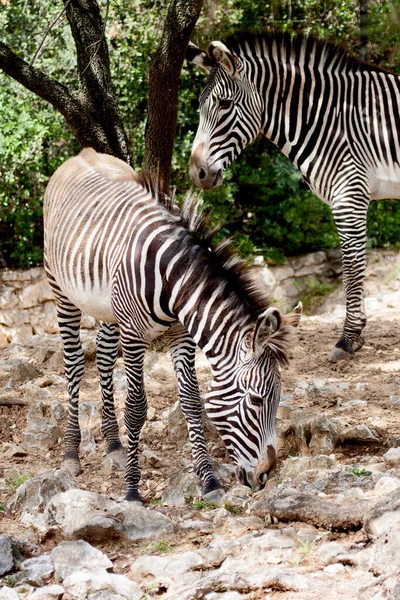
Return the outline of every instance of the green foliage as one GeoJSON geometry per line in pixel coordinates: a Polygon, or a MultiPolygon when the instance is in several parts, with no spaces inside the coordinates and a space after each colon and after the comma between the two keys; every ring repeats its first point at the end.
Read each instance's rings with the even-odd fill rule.
{"type": "Polygon", "coordinates": [[[30,475],[24,474],[22,474],[18,472],[14,473],[13,473],[11,477],[7,480],[8,486],[14,490],[15,490],[21,485],[30,479],[30,475]]]}
{"type": "Polygon", "coordinates": [[[327,295],[331,293],[336,286],[331,283],[322,283],[315,279],[311,278],[306,280],[303,284],[299,284],[301,295],[299,299],[302,303],[304,313],[310,315],[315,314],[316,310],[322,305],[327,295]]]}
{"type": "MultiPolygon", "coordinates": [[[[339,242],[329,207],[313,196],[298,172],[270,143],[263,139],[249,146],[228,172],[223,186],[204,195],[205,204],[213,208],[213,221],[223,223],[219,237],[232,236],[241,253],[247,256],[262,254],[269,261],[280,264],[285,256],[338,246],[339,242]]],[[[58,112],[5,75],[0,74],[0,265],[27,267],[42,262],[42,199],[47,180],[61,162],[80,150],[58,112]]],[[[149,65],[159,40],[168,3],[156,0],[98,0],[104,18],[107,13],[106,34],[109,45],[112,74],[118,100],[134,152],[135,165],[139,168],[143,161],[149,65]]],[[[221,0],[206,2],[192,39],[205,48],[212,39],[220,39],[233,31],[249,28],[275,28],[287,31],[302,31],[341,41],[357,54],[359,46],[358,8],[344,0],[300,0],[264,2],[257,0],[221,0]]],[[[60,1],[13,0],[0,4],[0,38],[24,59],[30,61],[40,48],[33,64],[73,90],[78,90],[75,50],[70,30],[60,1]],[[60,17],[42,44],[45,32],[58,15],[60,17]]],[[[206,76],[200,68],[186,63],[182,71],[176,140],[172,166],[172,181],[181,195],[191,187],[188,171],[190,151],[198,123],[198,94],[204,86],[206,76]]],[[[381,66],[396,69],[400,61],[398,18],[394,3],[372,0],[368,5],[370,59],[381,66]]],[[[372,203],[368,220],[368,242],[370,246],[386,246],[399,244],[400,202],[372,203]]]]}
{"type": "Polygon", "coordinates": [[[163,538],[158,541],[153,541],[148,544],[141,546],[142,554],[159,553],[168,553],[172,551],[172,548],[166,538],[163,538]]]}
{"type": "Polygon", "coordinates": [[[213,510],[220,507],[219,506],[218,504],[212,503],[206,500],[196,499],[187,498],[186,500],[185,498],[185,504],[190,505],[193,509],[201,511],[202,510],[208,511],[213,510]]]}
{"type": "Polygon", "coordinates": [[[362,467],[361,469],[356,465],[352,467],[346,466],[345,468],[345,472],[354,474],[355,475],[359,477],[366,476],[371,476],[373,472],[363,469],[362,467]]]}

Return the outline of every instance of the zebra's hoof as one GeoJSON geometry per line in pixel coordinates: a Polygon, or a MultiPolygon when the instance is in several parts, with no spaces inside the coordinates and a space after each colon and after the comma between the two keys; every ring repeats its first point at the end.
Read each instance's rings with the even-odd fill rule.
{"type": "Polygon", "coordinates": [[[105,458],[105,461],[120,470],[125,471],[127,458],[126,457],[126,450],[121,447],[120,449],[109,452],[105,458]]]}
{"type": "Polygon", "coordinates": [[[143,504],[143,501],[138,491],[136,490],[128,490],[125,499],[126,500],[130,502],[138,502],[142,504],[143,504]]]}
{"type": "Polygon", "coordinates": [[[355,355],[348,352],[341,348],[335,347],[331,352],[328,358],[329,362],[334,363],[336,363],[342,360],[348,361],[353,359],[355,355]]]}
{"type": "Polygon", "coordinates": [[[220,482],[214,477],[208,481],[205,485],[203,489],[203,498],[207,495],[215,491],[220,490],[224,493],[221,486],[220,482]]]}
{"type": "Polygon", "coordinates": [[[82,473],[82,468],[79,459],[69,458],[64,458],[61,464],[60,469],[68,473],[72,476],[75,477],[82,473]]]}
{"type": "Polygon", "coordinates": [[[354,352],[356,352],[362,348],[365,342],[365,341],[364,337],[360,335],[354,342],[353,344],[353,348],[354,352]]]}

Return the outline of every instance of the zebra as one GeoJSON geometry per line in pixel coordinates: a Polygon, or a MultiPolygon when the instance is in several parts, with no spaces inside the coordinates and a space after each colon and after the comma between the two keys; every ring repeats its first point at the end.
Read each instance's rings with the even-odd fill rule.
{"type": "Polygon", "coordinates": [[[264,292],[256,285],[247,265],[233,253],[226,241],[211,251],[212,237],[206,219],[193,195],[189,194],[180,210],[168,199],[153,192],[145,179],[123,161],[88,148],[61,165],[48,182],[44,199],[45,270],[56,300],[58,321],[64,349],[65,372],[68,383],[69,402],[63,467],[75,475],[81,471],[78,453],[80,438],[78,415],[79,388],[83,375],[84,357],[79,336],[81,310],[102,322],[96,339],[98,368],[103,402],[103,432],[111,455],[122,451],[113,401],[112,375],[120,338],[128,385],[125,413],[128,441],[125,475],[128,501],[141,501],[139,490],[138,442],[141,429],[146,419],[147,405],[143,381],[144,354],[152,340],[164,331],[168,335],[182,409],[187,421],[195,470],[202,482],[204,495],[221,487],[213,471],[205,443],[201,418],[202,405],[194,366],[196,344],[203,349],[210,363],[212,378],[205,400],[206,412],[219,431],[237,467],[239,480],[257,489],[263,486],[276,465],[275,418],[280,395],[280,366],[288,363],[287,351],[293,328],[300,321],[301,305],[288,316],[268,304],[264,292]]]}
{"type": "Polygon", "coordinates": [[[274,143],[299,170],[313,192],[330,205],[339,235],[342,254],[343,280],[346,297],[346,314],[342,335],[328,357],[331,362],[351,359],[364,342],[362,334],[366,321],[364,302],[364,285],[366,262],[366,219],[370,199],[400,198],[400,78],[384,70],[359,61],[337,45],[306,36],[271,33],[245,34],[230,36],[224,43],[217,41],[211,43],[207,53],[190,44],[186,57],[209,72],[207,83],[200,96],[200,122],[192,148],[190,172],[192,180],[204,190],[221,184],[224,171],[253,140],[261,133],[274,143]]]}

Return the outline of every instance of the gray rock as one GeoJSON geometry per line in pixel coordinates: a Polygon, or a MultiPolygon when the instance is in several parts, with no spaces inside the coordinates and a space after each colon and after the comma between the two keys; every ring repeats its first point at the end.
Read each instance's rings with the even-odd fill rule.
{"type": "Polygon", "coordinates": [[[249,504],[251,500],[252,496],[252,491],[248,486],[238,485],[240,486],[235,486],[225,493],[221,498],[220,505],[227,508],[228,511],[230,508],[237,509],[241,509],[246,508],[249,504]]]}
{"type": "Polygon", "coordinates": [[[30,595],[28,596],[28,600],[61,600],[64,595],[65,590],[62,586],[57,584],[45,586],[36,590],[30,595]]]}
{"type": "Polygon", "coordinates": [[[12,512],[36,514],[43,511],[50,499],[57,494],[76,487],[75,480],[66,472],[58,470],[52,471],[49,470],[28,480],[17,489],[14,499],[10,501],[8,507],[12,512]]]}
{"type": "Polygon", "coordinates": [[[112,566],[112,563],[106,555],[83,540],[75,541],[64,541],[59,544],[52,550],[51,554],[54,564],[55,575],[63,580],[77,570],[94,571],[101,569],[109,570],[112,566]]]}
{"type": "Polygon", "coordinates": [[[123,576],[109,573],[104,569],[99,569],[95,571],[77,571],[68,576],[63,582],[65,590],[73,597],[82,600],[89,599],[93,600],[97,598],[111,599],[115,596],[128,600],[141,600],[143,597],[143,593],[137,585],[132,581],[123,576]]]}
{"type": "Polygon", "coordinates": [[[13,386],[23,383],[38,376],[38,372],[34,366],[29,361],[17,358],[11,358],[7,360],[0,360],[0,387],[3,387],[10,383],[13,386]]]}
{"type": "Polygon", "coordinates": [[[175,531],[175,527],[172,521],[167,517],[156,511],[147,509],[140,504],[125,501],[119,504],[118,509],[123,515],[123,535],[130,540],[155,539],[171,533],[175,531]]]}
{"type": "Polygon", "coordinates": [[[169,480],[168,486],[162,497],[163,504],[169,506],[177,506],[184,505],[187,501],[189,499],[202,496],[202,491],[199,480],[195,473],[191,470],[186,469],[171,477],[169,480]]]}
{"type": "Polygon", "coordinates": [[[329,542],[320,546],[318,550],[318,554],[319,558],[323,564],[328,565],[336,563],[341,562],[341,558],[348,556],[348,553],[343,546],[335,542],[329,542]]]}
{"type": "Polygon", "coordinates": [[[400,447],[393,447],[388,450],[383,456],[385,463],[391,467],[396,467],[400,466],[400,447]]]}
{"type": "Polygon", "coordinates": [[[18,593],[13,589],[7,586],[2,586],[0,589],[0,600],[20,600],[20,597],[18,593]]]}
{"type": "Polygon", "coordinates": [[[190,570],[203,568],[206,562],[204,558],[197,553],[189,551],[190,552],[179,553],[169,556],[165,556],[147,555],[138,557],[132,565],[130,571],[132,579],[136,582],[146,581],[150,577],[160,582],[170,581],[175,578],[190,570]]]}
{"type": "Polygon", "coordinates": [[[329,455],[333,452],[339,437],[339,425],[337,421],[330,419],[324,415],[319,415],[315,417],[308,416],[295,419],[280,421],[277,431],[280,446],[284,451],[286,455],[293,454],[299,454],[303,456],[329,455]]]}
{"type": "Polygon", "coordinates": [[[392,529],[400,531],[400,488],[394,489],[394,491],[387,495],[370,510],[365,514],[364,521],[364,529],[370,540],[373,540],[383,536],[392,529]]]}
{"type": "Polygon", "coordinates": [[[63,437],[63,433],[60,427],[46,417],[46,412],[45,405],[41,402],[36,402],[29,410],[27,418],[27,427],[22,433],[22,445],[30,450],[35,449],[47,451],[57,445],[59,439],[63,437]]]}
{"type": "Polygon", "coordinates": [[[0,576],[1,576],[11,571],[14,565],[13,546],[11,539],[8,537],[0,534],[0,576]]]}
{"type": "Polygon", "coordinates": [[[40,556],[27,559],[21,563],[21,568],[23,572],[23,580],[34,586],[41,586],[48,581],[49,581],[54,571],[53,561],[49,555],[40,555],[40,556]]]}
{"type": "Polygon", "coordinates": [[[52,498],[46,508],[45,514],[48,524],[48,530],[61,531],[62,535],[69,539],[81,539],[98,542],[108,540],[112,537],[125,537],[132,540],[155,538],[174,531],[174,526],[171,520],[156,511],[151,511],[139,504],[124,501],[119,503],[99,494],[77,489],[71,489],[52,498]],[[74,511],[69,510],[74,505],[74,511]]]}
{"type": "Polygon", "coordinates": [[[373,433],[367,425],[358,425],[358,426],[346,428],[341,431],[340,436],[340,443],[343,444],[351,442],[355,443],[365,444],[378,443],[380,442],[379,438],[375,435],[373,433]]]}

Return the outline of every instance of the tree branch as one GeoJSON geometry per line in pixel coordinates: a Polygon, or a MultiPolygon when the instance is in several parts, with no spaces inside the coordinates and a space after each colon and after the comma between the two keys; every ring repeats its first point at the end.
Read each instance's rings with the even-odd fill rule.
{"type": "Polygon", "coordinates": [[[108,152],[124,160],[132,165],[132,160],[130,146],[125,130],[121,114],[119,110],[111,77],[109,56],[104,27],[99,8],[96,0],[63,0],[77,52],[77,60],[78,74],[80,81],[80,98],[87,112],[95,115],[103,130],[109,146],[108,152]]]}
{"type": "Polygon", "coordinates": [[[102,131],[96,118],[89,112],[85,108],[81,102],[69,92],[68,88],[56,80],[30,65],[22,59],[7,46],[0,41],[0,69],[20,83],[26,88],[51,104],[63,115],[75,137],[82,146],[92,146],[100,151],[106,152],[108,147],[107,139],[102,131]]]}

